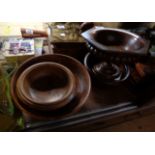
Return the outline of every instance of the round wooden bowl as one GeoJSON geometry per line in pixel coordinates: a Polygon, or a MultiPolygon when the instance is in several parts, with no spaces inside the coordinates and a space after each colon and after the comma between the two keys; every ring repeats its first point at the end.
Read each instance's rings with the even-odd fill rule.
{"type": "Polygon", "coordinates": [[[90,92],[91,86],[91,82],[90,77],[87,70],[86,69],[79,61],[71,57],[59,54],[55,54],[51,55],[44,55],[32,58],[24,62],[16,71],[13,76],[11,80],[11,95],[14,103],[17,107],[22,112],[24,116],[28,116],[31,119],[44,120],[51,119],[55,119],[62,118],[62,117],[70,115],[79,111],[84,105],[85,104],[90,92]],[[53,110],[44,110],[46,111],[31,108],[31,107],[24,104],[22,100],[19,98],[16,90],[17,88],[17,83],[18,79],[24,70],[35,64],[41,63],[42,62],[51,62],[58,63],[68,68],[73,74],[75,82],[74,95],[73,99],[67,104],[64,106],[60,108],[53,110]]]}
{"type": "Polygon", "coordinates": [[[65,105],[72,99],[74,94],[73,93],[75,85],[74,78],[73,74],[72,73],[69,69],[64,66],[57,63],[49,62],[43,62],[32,65],[25,70],[22,73],[19,77],[17,81],[17,94],[21,101],[22,100],[27,105],[37,109],[42,110],[56,109],[61,107],[65,105]]]}
{"type": "Polygon", "coordinates": [[[97,59],[95,59],[92,53],[87,53],[84,60],[84,64],[87,69],[91,75],[93,79],[94,83],[96,83],[100,85],[100,86],[105,84],[110,85],[116,85],[126,81],[129,78],[130,74],[130,70],[129,66],[122,64],[111,64],[113,68],[111,69],[115,69],[115,72],[111,74],[111,70],[110,69],[109,71],[107,66],[107,70],[102,70],[102,65],[107,64],[107,62],[101,61],[100,61],[97,59]]]}

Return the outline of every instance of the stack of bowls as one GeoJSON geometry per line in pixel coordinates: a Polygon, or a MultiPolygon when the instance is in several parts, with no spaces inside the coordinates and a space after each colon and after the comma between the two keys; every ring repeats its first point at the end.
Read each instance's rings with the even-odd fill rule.
{"type": "Polygon", "coordinates": [[[117,64],[109,63],[105,61],[100,61],[94,57],[91,53],[89,53],[85,56],[84,63],[87,69],[91,75],[94,80],[95,83],[100,85],[101,86],[105,84],[112,85],[116,85],[121,83],[125,81],[129,78],[130,74],[130,69],[128,65],[122,64],[117,64]]]}
{"type": "Polygon", "coordinates": [[[75,112],[81,108],[85,102],[89,94],[91,85],[89,74],[88,75],[87,71],[81,63],[71,57],[58,54],[52,55],[45,55],[32,58],[23,63],[18,69],[13,76],[11,82],[11,94],[14,102],[17,107],[21,110],[24,115],[29,115],[29,117],[42,119],[47,118],[61,117],[68,114],[75,112]]]}
{"type": "Polygon", "coordinates": [[[74,78],[72,73],[69,69],[64,66],[57,63],[45,62],[41,62],[43,63],[38,63],[27,68],[20,76],[17,81],[17,94],[20,99],[27,105],[31,105],[31,107],[37,109],[42,110],[46,110],[50,109],[51,110],[59,108],[65,105],[71,100],[74,95],[73,93],[75,85],[74,78]]]}
{"type": "Polygon", "coordinates": [[[84,63],[86,67],[93,76],[97,82],[106,84],[110,84],[114,85],[119,83],[119,84],[125,81],[129,78],[130,73],[130,69],[129,65],[126,64],[129,63],[135,63],[135,61],[139,55],[146,55],[148,50],[149,44],[146,40],[139,36],[135,34],[125,30],[119,29],[110,28],[106,28],[99,26],[97,26],[85,31],[81,34],[82,36],[86,41],[90,52],[85,56],[84,63]]]}

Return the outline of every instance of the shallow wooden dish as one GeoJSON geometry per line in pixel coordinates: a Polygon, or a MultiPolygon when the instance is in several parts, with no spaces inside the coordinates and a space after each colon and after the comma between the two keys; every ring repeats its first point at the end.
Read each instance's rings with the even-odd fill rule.
{"type": "Polygon", "coordinates": [[[16,106],[20,109],[23,114],[35,119],[50,119],[63,117],[67,115],[70,115],[78,111],[79,111],[86,101],[89,95],[91,86],[91,82],[90,77],[86,69],[80,62],[73,58],[59,54],[56,54],[52,55],[45,55],[32,58],[23,63],[18,69],[13,76],[11,80],[11,95],[14,102],[16,106]],[[75,95],[73,99],[65,106],[61,108],[54,110],[45,111],[35,110],[27,106],[18,98],[16,90],[16,84],[19,77],[24,70],[30,66],[41,62],[53,62],[58,63],[67,67],[73,74],[75,78],[75,95]]]}

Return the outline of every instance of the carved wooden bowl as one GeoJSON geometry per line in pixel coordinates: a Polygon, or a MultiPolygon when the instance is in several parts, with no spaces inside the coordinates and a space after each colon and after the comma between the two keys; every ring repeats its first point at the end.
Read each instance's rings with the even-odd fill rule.
{"type": "Polygon", "coordinates": [[[25,103],[34,108],[40,109],[43,110],[56,109],[61,107],[67,104],[72,99],[74,94],[73,93],[75,85],[74,78],[73,74],[72,73],[69,69],[64,66],[57,63],[49,62],[43,62],[32,65],[25,70],[23,72],[20,76],[17,81],[17,89],[18,97],[25,103]]]}

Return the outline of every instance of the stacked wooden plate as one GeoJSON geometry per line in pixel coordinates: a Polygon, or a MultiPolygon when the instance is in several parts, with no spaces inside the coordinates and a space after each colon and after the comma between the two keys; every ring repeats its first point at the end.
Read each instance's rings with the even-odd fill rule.
{"type": "Polygon", "coordinates": [[[58,54],[52,55],[45,55],[32,58],[23,63],[18,69],[13,76],[11,82],[11,92],[12,98],[16,106],[21,110],[24,115],[27,115],[32,118],[42,119],[53,118],[57,118],[77,112],[83,106],[87,99],[90,91],[91,85],[90,78],[88,73],[84,66],[78,61],[71,57],[58,54]]]}

